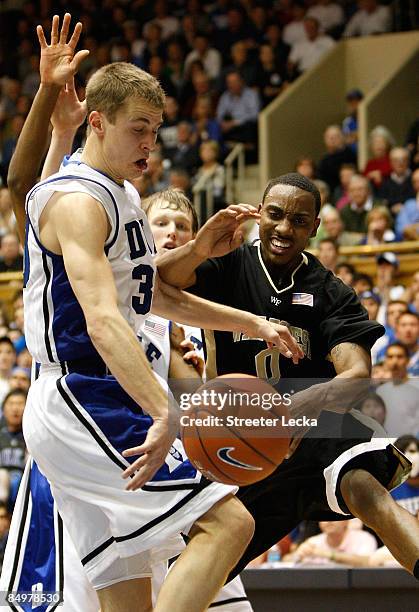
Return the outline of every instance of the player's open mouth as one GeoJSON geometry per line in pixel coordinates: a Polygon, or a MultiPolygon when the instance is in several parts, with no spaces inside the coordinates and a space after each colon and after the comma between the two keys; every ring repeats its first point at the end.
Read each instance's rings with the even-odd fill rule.
{"type": "Polygon", "coordinates": [[[142,171],[145,171],[147,168],[147,159],[145,158],[140,158],[142,159],[138,159],[135,163],[136,167],[142,171]]]}
{"type": "Polygon", "coordinates": [[[270,242],[271,247],[272,251],[276,254],[282,254],[288,250],[292,247],[292,242],[288,240],[275,238],[272,238],[270,242]]]}
{"type": "Polygon", "coordinates": [[[163,248],[168,249],[173,249],[177,247],[176,243],[172,242],[174,241],[169,241],[164,244],[163,243],[163,248]]]}

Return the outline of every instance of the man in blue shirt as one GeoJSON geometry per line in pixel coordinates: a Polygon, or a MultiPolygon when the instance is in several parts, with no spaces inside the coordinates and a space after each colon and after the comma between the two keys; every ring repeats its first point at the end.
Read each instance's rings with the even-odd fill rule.
{"type": "Polygon", "coordinates": [[[217,109],[217,119],[219,122],[226,141],[230,140],[248,143],[255,143],[257,134],[257,119],[260,108],[260,101],[258,93],[245,85],[242,77],[238,71],[232,71],[227,75],[226,80],[227,90],[221,95],[217,109]]]}

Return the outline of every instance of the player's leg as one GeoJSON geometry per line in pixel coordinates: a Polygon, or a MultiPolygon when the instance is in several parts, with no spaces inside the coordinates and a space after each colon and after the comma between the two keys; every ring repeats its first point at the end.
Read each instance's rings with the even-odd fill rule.
{"type": "Polygon", "coordinates": [[[103,589],[98,590],[97,593],[100,603],[101,612],[152,612],[151,591],[151,580],[147,578],[140,578],[119,582],[103,589]]]}
{"type": "Polygon", "coordinates": [[[395,502],[388,491],[367,471],[360,469],[356,469],[347,472],[342,478],[340,486],[340,491],[344,501],[350,512],[370,528],[374,530],[400,564],[406,568],[410,573],[414,573],[416,567],[416,576],[419,580],[419,520],[395,502]]]}
{"type": "Polygon", "coordinates": [[[229,495],[218,502],[205,514],[195,522],[190,532],[190,541],[166,579],[158,596],[155,612],[165,612],[169,609],[173,612],[201,612],[207,608],[225,581],[229,572],[238,561],[252,537],[254,529],[253,519],[238,499],[233,496],[229,495]],[[198,590],[196,584],[200,585],[198,590]]]}

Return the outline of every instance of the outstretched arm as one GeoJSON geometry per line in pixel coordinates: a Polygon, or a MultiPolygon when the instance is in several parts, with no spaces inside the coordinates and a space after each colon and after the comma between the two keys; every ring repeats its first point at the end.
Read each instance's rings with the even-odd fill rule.
{"type": "Polygon", "coordinates": [[[81,62],[88,54],[88,50],[80,51],[75,54],[75,49],[80,36],[82,27],[81,23],[77,23],[67,44],[71,17],[68,12],[64,17],[60,33],[59,29],[59,18],[56,14],[52,19],[51,38],[51,44],[47,44],[43,30],[41,26],[37,26],[37,34],[41,49],[40,70],[41,83],[17,143],[9,168],[8,181],[20,239],[23,244],[25,231],[25,211],[24,206],[26,194],[35,184],[47,145],[48,139],[49,122],[61,90],[67,82],[71,81],[81,62]]]}

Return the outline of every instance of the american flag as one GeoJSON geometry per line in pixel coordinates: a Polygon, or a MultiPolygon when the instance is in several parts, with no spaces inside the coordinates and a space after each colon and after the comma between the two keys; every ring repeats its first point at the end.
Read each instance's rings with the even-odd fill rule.
{"type": "Polygon", "coordinates": [[[314,300],[313,299],[313,295],[308,293],[293,293],[292,296],[292,304],[303,305],[305,305],[313,307],[314,300]]]}
{"type": "Polygon", "coordinates": [[[166,333],[167,327],[166,325],[150,319],[146,319],[144,324],[145,330],[161,337],[164,337],[165,333],[166,333]]]}

